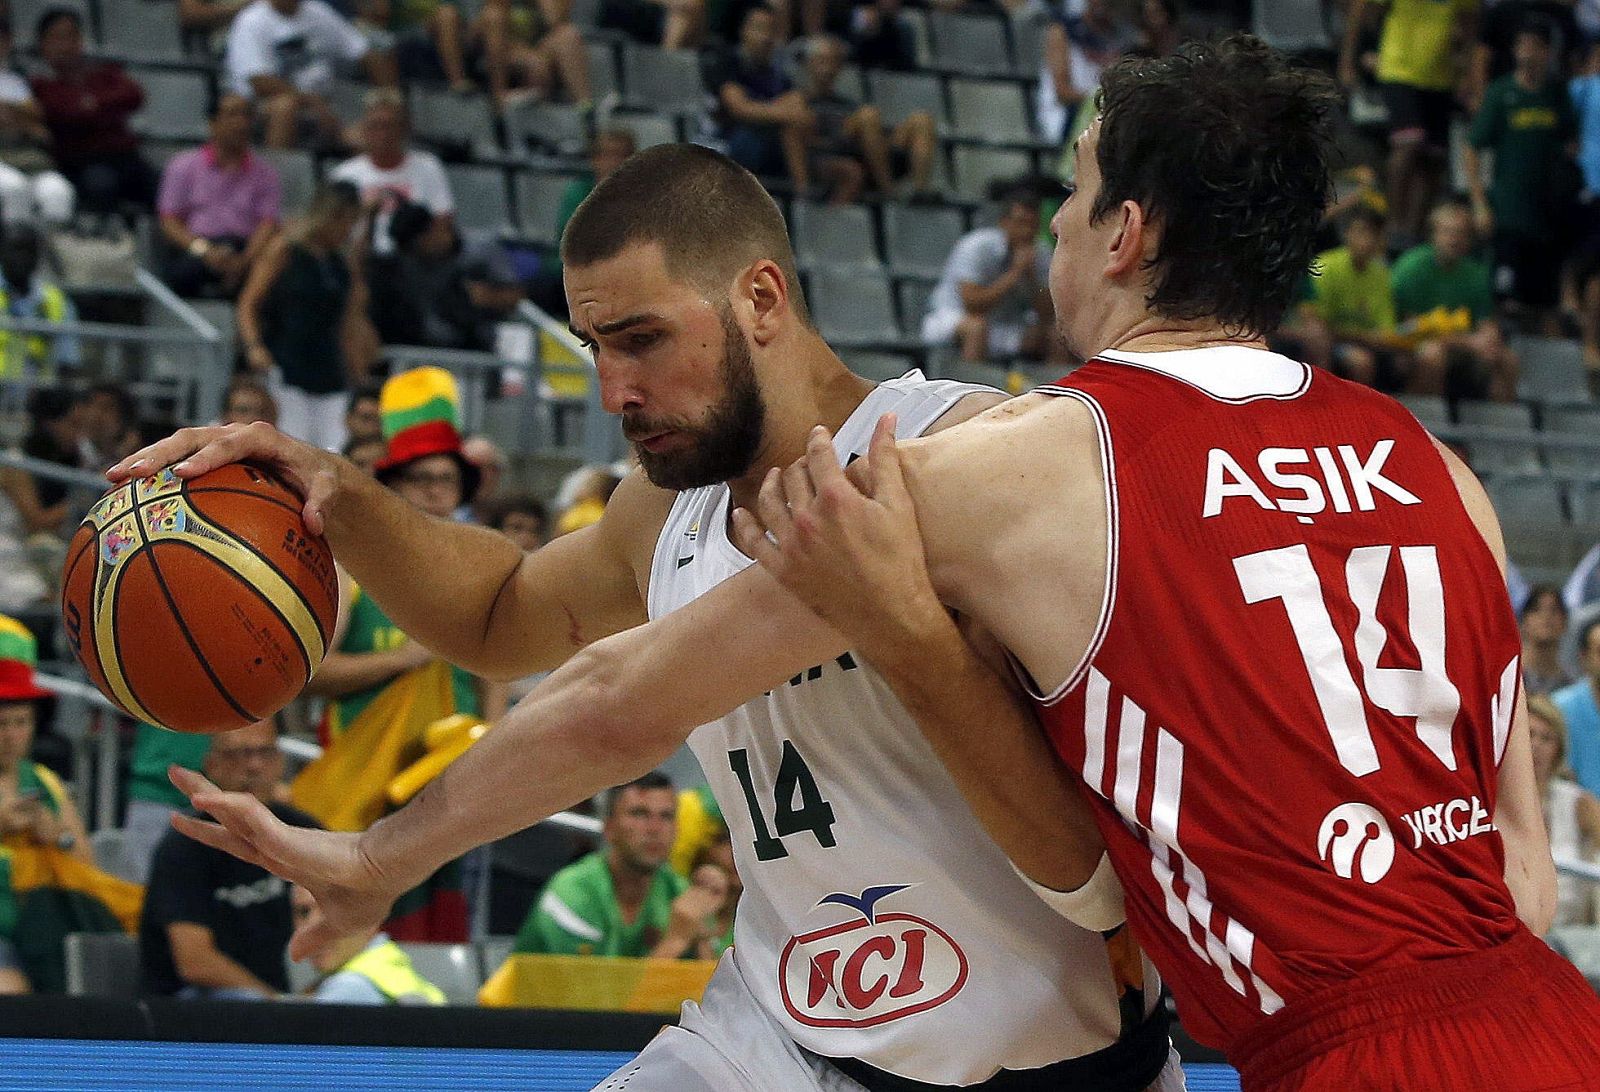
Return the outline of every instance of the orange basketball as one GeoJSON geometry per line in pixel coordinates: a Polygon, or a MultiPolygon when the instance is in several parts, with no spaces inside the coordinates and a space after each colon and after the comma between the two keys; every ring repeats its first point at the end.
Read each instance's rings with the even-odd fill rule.
{"type": "Polygon", "coordinates": [[[323,537],[309,533],[301,519],[301,498],[269,471],[249,464],[232,464],[186,481],[167,471],[114,488],[95,504],[70,542],[63,577],[62,614],[68,637],[89,677],[106,697],[133,717],[176,731],[214,733],[234,729],[272,715],[299,694],[325,654],[336,618],[337,584],[332,554],[323,537]]]}

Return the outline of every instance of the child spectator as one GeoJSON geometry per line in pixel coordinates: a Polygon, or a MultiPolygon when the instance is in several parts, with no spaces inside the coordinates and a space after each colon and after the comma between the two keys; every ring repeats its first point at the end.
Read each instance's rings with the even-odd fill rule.
{"type": "Polygon", "coordinates": [[[44,121],[42,110],[26,80],[13,67],[14,36],[8,5],[0,7],[0,216],[6,224],[38,222],[57,225],[71,219],[77,198],[70,182],[56,170],[51,151],[51,134],[44,121]]]}
{"type": "MultiPolygon", "coordinates": [[[[1529,727],[1534,773],[1547,824],[1552,855],[1558,860],[1593,862],[1600,847],[1600,800],[1569,777],[1566,767],[1568,744],[1565,720],[1559,708],[1547,697],[1535,695],[1528,698],[1529,727]]],[[[1558,874],[1554,925],[1594,924],[1597,920],[1596,909],[1600,904],[1592,885],[1574,877],[1558,874]]]]}

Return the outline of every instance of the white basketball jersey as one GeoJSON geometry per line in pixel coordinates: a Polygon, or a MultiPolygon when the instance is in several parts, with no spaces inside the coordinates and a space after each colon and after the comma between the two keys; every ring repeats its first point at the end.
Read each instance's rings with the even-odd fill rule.
{"type": "MultiPolygon", "coordinates": [[[[752,991],[799,1045],[825,1056],[852,1057],[895,1074],[930,1083],[968,1085],[1004,1069],[1034,1068],[1100,1050],[1153,1009],[1159,991],[1154,972],[1122,930],[1113,940],[1077,928],[1053,912],[1026,887],[968,809],[952,780],[888,685],[868,665],[849,654],[803,672],[766,695],[695,731],[689,739],[728,823],[745,894],[737,909],[733,957],[752,991]]],[[[680,493],[661,534],[653,560],[648,605],[652,619],[681,607],[753,563],[727,537],[730,492],[720,485],[680,493]]],[[[881,414],[895,411],[901,438],[919,436],[963,396],[987,389],[910,374],[876,388],[841,427],[834,441],[842,463],[864,453],[881,414]]]]}

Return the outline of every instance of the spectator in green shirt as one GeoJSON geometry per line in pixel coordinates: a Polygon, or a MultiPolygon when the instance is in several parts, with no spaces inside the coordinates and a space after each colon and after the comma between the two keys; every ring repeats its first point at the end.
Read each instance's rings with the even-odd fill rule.
{"type": "Polygon", "coordinates": [[[1399,331],[1413,341],[1415,355],[1407,387],[1411,393],[1444,395],[1448,380],[1451,394],[1507,401],[1515,399],[1518,360],[1507,344],[1495,313],[1489,264],[1472,256],[1475,243],[1470,210],[1458,200],[1439,204],[1431,216],[1431,242],[1408,251],[1396,261],[1391,279],[1399,331]]]}
{"type": "Polygon", "coordinates": [[[1344,245],[1320,254],[1310,284],[1310,299],[1303,304],[1299,335],[1303,341],[1326,345],[1325,360],[1309,361],[1329,367],[1343,377],[1370,386],[1378,384],[1379,364],[1392,346],[1395,329],[1394,303],[1388,264],[1383,258],[1385,217],[1369,205],[1357,205],[1345,220],[1342,235],[1344,245]]]}
{"type": "Polygon", "coordinates": [[[1490,83],[1472,125],[1464,164],[1479,233],[1491,239],[1497,285],[1506,297],[1541,317],[1548,335],[1559,335],[1556,310],[1560,295],[1560,272],[1565,239],[1569,238],[1578,183],[1573,155],[1578,126],[1567,89],[1551,73],[1551,29],[1544,21],[1529,20],[1516,32],[1513,71],[1490,83]],[[1493,152],[1492,181],[1485,187],[1479,152],[1493,152]]]}
{"type": "Polygon", "coordinates": [[[523,953],[670,958],[698,957],[702,944],[716,937],[716,914],[721,908],[717,894],[702,886],[692,886],[666,864],[676,833],[677,793],[664,774],[652,773],[612,791],[604,830],[605,846],[554,875],[520,928],[513,951],[523,953]]]}
{"type": "Polygon", "coordinates": [[[557,213],[556,228],[557,246],[551,249],[549,262],[541,261],[539,271],[533,278],[529,293],[534,301],[552,313],[565,314],[567,309],[563,281],[563,270],[559,250],[559,240],[575,211],[596,185],[636,151],[636,138],[630,130],[620,127],[601,129],[591,140],[589,151],[590,172],[574,178],[562,193],[557,213]]]}

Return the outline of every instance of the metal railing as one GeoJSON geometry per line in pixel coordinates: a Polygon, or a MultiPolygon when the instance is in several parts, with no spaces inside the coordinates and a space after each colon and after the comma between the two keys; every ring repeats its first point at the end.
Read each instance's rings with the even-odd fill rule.
{"type": "MultiPolygon", "coordinates": [[[[91,830],[112,829],[118,825],[116,811],[121,753],[120,722],[128,718],[118,707],[87,682],[40,671],[34,676],[39,686],[57,695],[57,726],[73,746],[72,790],[81,815],[89,817],[91,830]],[[91,783],[95,791],[90,800],[91,783]]],[[[594,817],[571,812],[559,812],[541,823],[585,834],[598,835],[604,824],[594,817]]],[[[324,748],[311,741],[280,735],[277,746],[286,757],[304,765],[322,756],[324,748]]]]}
{"type": "MultiPolygon", "coordinates": [[[[94,372],[105,378],[118,380],[170,402],[174,416],[196,421],[217,419],[221,411],[224,393],[231,371],[232,340],[147,270],[138,269],[134,281],[140,295],[155,307],[148,325],[133,325],[87,321],[55,322],[0,314],[0,331],[51,341],[72,337],[81,342],[86,357],[96,357],[94,372]]],[[[0,413],[20,410],[26,387],[39,378],[40,367],[24,361],[24,382],[0,382],[0,413]]],[[[53,362],[43,368],[61,370],[53,362]]]]}

